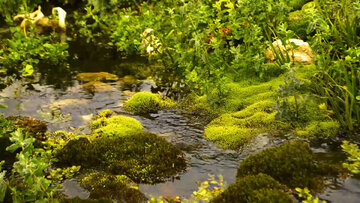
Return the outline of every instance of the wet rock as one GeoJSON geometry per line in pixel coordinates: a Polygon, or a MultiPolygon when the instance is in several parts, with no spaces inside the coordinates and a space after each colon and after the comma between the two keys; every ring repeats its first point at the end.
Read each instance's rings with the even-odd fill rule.
{"type": "Polygon", "coordinates": [[[158,94],[154,94],[149,92],[139,92],[127,100],[124,104],[124,109],[138,114],[143,114],[156,112],[159,110],[174,108],[176,105],[176,103],[170,99],[166,97],[164,97],[158,94]]]}
{"type": "Polygon", "coordinates": [[[105,83],[98,81],[92,81],[82,85],[82,88],[92,94],[94,94],[96,92],[112,92],[117,90],[116,88],[106,83],[105,83]]]}
{"type": "Polygon", "coordinates": [[[142,202],[146,200],[145,195],[140,192],[137,185],[130,180],[129,178],[123,175],[110,175],[102,173],[92,173],[82,179],[82,184],[86,189],[90,191],[90,198],[92,199],[107,198],[112,199],[118,201],[116,202],[133,203],[142,202]]]}
{"type": "Polygon", "coordinates": [[[93,73],[81,73],[77,74],[77,80],[84,82],[99,81],[116,81],[118,80],[118,76],[105,72],[97,72],[93,73]]]}
{"type": "Polygon", "coordinates": [[[214,198],[211,202],[214,203],[240,202],[258,203],[267,202],[275,202],[290,203],[294,202],[289,196],[283,189],[281,184],[270,176],[260,173],[261,174],[247,176],[237,179],[235,183],[231,184],[223,193],[214,198]]]}
{"type": "MultiPolygon", "coordinates": [[[[291,60],[295,62],[300,64],[307,65],[313,64],[315,63],[315,59],[314,54],[309,44],[308,43],[298,39],[289,39],[287,42],[286,46],[283,45],[281,40],[276,40],[278,41],[273,42],[273,46],[278,53],[284,53],[284,54],[286,58],[286,52],[288,49],[288,54],[291,60]],[[291,45],[293,43],[298,47],[294,49],[291,45]]],[[[266,51],[265,55],[267,60],[271,62],[275,61],[276,59],[273,48],[269,47],[266,51]]]]}
{"type": "Polygon", "coordinates": [[[54,102],[51,104],[49,105],[53,107],[64,108],[71,106],[82,105],[88,105],[89,103],[89,101],[85,99],[66,99],[62,100],[58,100],[54,102]]]}

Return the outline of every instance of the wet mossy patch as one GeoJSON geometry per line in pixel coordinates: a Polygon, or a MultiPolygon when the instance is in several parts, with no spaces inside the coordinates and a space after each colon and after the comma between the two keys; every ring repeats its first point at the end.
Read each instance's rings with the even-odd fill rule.
{"type": "Polygon", "coordinates": [[[242,110],[234,113],[229,114],[225,114],[213,120],[206,128],[204,132],[205,138],[214,142],[222,147],[226,149],[238,149],[242,146],[248,142],[255,136],[263,133],[280,131],[289,127],[286,124],[276,120],[275,117],[276,113],[273,107],[274,103],[272,100],[265,100],[253,104],[242,110]]]}
{"type": "Polygon", "coordinates": [[[290,203],[294,202],[284,190],[281,184],[270,176],[261,173],[256,175],[250,175],[242,177],[236,180],[236,182],[232,184],[222,193],[218,196],[211,200],[212,203],[220,203],[237,202],[256,203],[271,202],[276,203],[290,203]]]}
{"type": "Polygon", "coordinates": [[[87,189],[90,193],[89,198],[94,199],[106,198],[114,200],[117,202],[131,203],[144,202],[146,199],[145,195],[140,192],[138,186],[134,183],[127,177],[123,175],[112,175],[101,173],[91,173],[82,179],[81,182],[85,189],[87,189]]]}
{"type": "Polygon", "coordinates": [[[119,79],[117,75],[112,74],[105,72],[95,72],[93,73],[81,73],[77,74],[77,80],[84,82],[99,81],[117,81],[119,79]]]}
{"type": "Polygon", "coordinates": [[[124,116],[114,115],[116,114],[110,111],[106,110],[103,112],[99,113],[95,120],[90,123],[90,129],[92,130],[93,134],[98,135],[104,137],[113,137],[130,136],[138,133],[143,131],[143,127],[140,122],[133,118],[124,116]],[[113,115],[115,116],[110,116],[113,115]]]}
{"type": "Polygon", "coordinates": [[[154,112],[158,112],[156,111],[160,110],[168,109],[176,107],[176,103],[167,97],[152,93],[148,92],[139,92],[134,95],[125,102],[124,106],[125,110],[139,114],[144,114],[154,112]]]}
{"type": "Polygon", "coordinates": [[[316,163],[312,151],[307,143],[299,140],[295,140],[272,148],[266,149],[257,154],[249,156],[243,161],[241,163],[237,172],[237,177],[240,178],[250,175],[255,175],[261,173],[267,174],[281,183],[291,188],[295,188],[297,187],[304,188],[306,187],[315,192],[321,191],[324,187],[324,177],[333,174],[336,170],[328,165],[316,163]]]}
{"type": "Polygon", "coordinates": [[[161,182],[173,175],[174,175],[186,169],[186,161],[182,152],[177,148],[163,138],[151,133],[141,132],[131,136],[116,137],[112,138],[104,137],[96,138],[90,141],[86,138],[81,138],[72,140],[59,151],[56,156],[59,160],[59,164],[68,166],[79,165],[86,169],[98,169],[118,175],[126,175],[134,181],[138,183],[152,183],[161,182]]]}
{"type": "Polygon", "coordinates": [[[331,121],[313,121],[308,123],[305,127],[301,128],[297,128],[295,131],[296,135],[307,138],[312,139],[330,139],[335,137],[339,133],[340,125],[338,121],[334,121],[330,120],[331,121]]]}

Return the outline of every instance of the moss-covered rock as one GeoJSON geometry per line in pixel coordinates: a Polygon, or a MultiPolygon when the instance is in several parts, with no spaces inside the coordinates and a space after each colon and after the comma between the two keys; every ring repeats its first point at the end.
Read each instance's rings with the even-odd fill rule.
{"type": "Polygon", "coordinates": [[[214,120],[207,126],[204,132],[204,135],[206,139],[213,141],[218,144],[222,147],[228,149],[238,149],[246,143],[250,141],[253,137],[262,133],[268,132],[272,132],[274,133],[278,130],[284,129],[288,127],[287,124],[281,122],[276,120],[275,117],[276,113],[273,107],[275,103],[271,100],[265,100],[253,104],[249,106],[241,111],[229,114],[225,114],[214,120]]]}
{"type": "Polygon", "coordinates": [[[247,203],[261,203],[265,202],[280,203],[289,203],[294,202],[287,193],[285,193],[280,183],[275,180],[271,177],[267,175],[261,173],[256,175],[250,175],[237,179],[235,183],[230,185],[224,192],[215,198],[210,202],[215,203],[241,202],[247,203]]]}
{"type": "Polygon", "coordinates": [[[138,83],[138,81],[135,76],[129,75],[128,75],[124,76],[124,77],[120,79],[119,84],[122,86],[120,87],[127,88],[132,88],[134,86],[138,83]]]}
{"type": "Polygon", "coordinates": [[[81,73],[77,74],[77,80],[84,82],[99,81],[117,81],[119,79],[116,75],[105,72],[96,72],[92,73],[81,73]]]}
{"type": "Polygon", "coordinates": [[[70,141],[63,149],[58,152],[56,156],[59,160],[59,164],[71,166],[80,164],[84,168],[90,168],[102,170],[110,172],[114,174],[127,176],[137,183],[141,182],[150,183],[160,182],[170,176],[182,171],[186,168],[186,161],[182,152],[164,139],[154,134],[145,132],[142,132],[135,135],[111,138],[103,137],[94,139],[90,142],[87,138],[82,138],[70,141]]]}
{"type": "MultiPolygon", "coordinates": [[[[291,188],[295,188],[298,187],[303,188],[307,187],[313,191],[320,191],[324,186],[324,177],[330,173],[330,170],[325,170],[325,168],[330,166],[321,165],[316,163],[311,150],[307,143],[299,140],[282,144],[282,145],[264,150],[257,154],[247,157],[240,165],[237,172],[237,177],[240,178],[249,175],[255,175],[259,173],[263,173],[272,177],[281,183],[286,185],[291,188]]],[[[335,170],[331,170],[332,173],[335,170]]]]}
{"type": "Polygon", "coordinates": [[[106,198],[114,200],[118,202],[123,202],[134,203],[146,201],[146,197],[139,190],[137,185],[133,183],[129,178],[123,175],[110,175],[102,173],[92,173],[82,179],[82,184],[84,188],[91,192],[89,198],[94,199],[106,198]]]}
{"type": "Polygon", "coordinates": [[[156,111],[165,109],[174,108],[176,105],[176,103],[170,99],[166,97],[161,95],[148,92],[140,92],[138,93],[137,93],[126,101],[124,105],[125,110],[140,114],[147,113],[156,112],[156,111]]]}
{"type": "Polygon", "coordinates": [[[14,128],[22,128],[27,131],[38,141],[42,141],[46,140],[46,138],[45,134],[47,130],[47,124],[40,120],[30,117],[12,116],[7,118],[9,120],[15,121],[14,126],[14,128]]]}
{"type": "Polygon", "coordinates": [[[92,81],[82,85],[81,87],[86,91],[92,94],[94,94],[96,92],[111,92],[116,91],[116,88],[106,83],[105,83],[98,81],[92,81]]]}
{"type": "Polygon", "coordinates": [[[110,117],[110,116],[115,114],[110,112],[112,111],[105,110],[98,115],[95,120],[90,123],[90,129],[91,127],[93,133],[97,135],[108,137],[113,137],[130,136],[138,133],[143,131],[143,127],[140,122],[133,118],[124,116],[114,116],[110,117]]]}

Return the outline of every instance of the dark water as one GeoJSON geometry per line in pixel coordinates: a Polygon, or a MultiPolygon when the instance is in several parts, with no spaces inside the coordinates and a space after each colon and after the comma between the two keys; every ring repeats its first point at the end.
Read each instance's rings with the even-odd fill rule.
{"type": "MultiPolygon", "coordinates": [[[[150,67],[143,58],[135,57],[124,59],[119,57],[117,53],[105,46],[95,47],[87,44],[83,41],[70,42],[70,53],[72,57],[67,64],[56,66],[42,66],[39,73],[31,83],[27,81],[18,81],[2,91],[0,103],[8,105],[8,109],[0,110],[7,116],[14,115],[31,116],[46,121],[49,127],[49,131],[63,130],[89,133],[88,124],[92,116],[104,109],[110,109],[120,114],[133,117],[140,121],[146,130],[158,134],[183,150],[190,165],[184,173],[167,182],[154,185],[140,185],[140,190],[149,196],[175,196],[190,197],[193,191],[197,189],[196,181],[204,181],[208,179],[208,174],[222,175],[225,181],[229,184],[235,181],[236,170],[241,160],[250,154],[255,153],[265,148],[273,146],[285,141],[287,139],[273,138],[261,134],[241,153],[230,150],[224,150],[203,139],[203,126],[193,121],[186,116],[179,113],[175,110],[163,111],[145,117],[130,115],[121,108],[125,100],[130,96],[118,82],[109,83],[113,88],[108,91],[97,92],[91,94],[83,90],[80,83],[75,78],[78,72],[96,72],[103,71],[116,74],[120,77],[127,75],[134,75],[141,79],[145,78],[141,71],[150,67]]],[[[320,197],[331,202],[360,202],[360,181],[356,179],[346,179],[336,187],[328,188],[320,197]]],[[[78,185],[76,180],[69,180],[64,183],[63,191],[70,196],[79,195],[85,199],[89,194],[78,185]]],[[[131,90],[150,91],[153,82],[145,80],[131,90]]],[[[334,155],[325,148],[317,148],[318,154],[333,160],[334,155]]]]}

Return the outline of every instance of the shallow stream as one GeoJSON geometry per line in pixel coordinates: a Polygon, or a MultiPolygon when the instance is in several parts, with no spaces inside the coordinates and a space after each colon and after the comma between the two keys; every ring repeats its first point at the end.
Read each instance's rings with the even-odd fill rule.
{"type": "MultiPolygon", "coordinates": [[[[208,179],[208,174],[221,175],[228,184],[235,182],[236,170],[240,162],[247,156],[268,147],[274,146],[282,142],[286,141],[286,137],[282,138],[272,138],[266,135],[260,135],[245,149],[241,152],[221,149],[202,138],[204,125],[194,122],[192,118],[173,110],[163,111],[145,116],[133,116],[122,109],[123,102],[131,95],[125,90],[150,91],[152,85],[151,81],[145,80],[136,86],[129,88],[125,88],[118,82],[109,83],[113,88],[106,91],[102,91],[91,94],[83,89],[76,79],[76,74],[82,72],[98,72],[102,71],[116,74],[120,77],[127,75],[134,75],[148,66],[144,60],[138,57],[124,60],[117,56],[112,50],[105,47],[94,47],[80,41],[70,43],[70,54],[72,58],[67,65],[58,67],[41,67],[40,73],[32,82],[18,81],[2,91],[0,103],[8,105],[8,109],[0,110],[7,116],[16,115],[29,116],[46,121],[50,131],[61,130],[74,131],[88,133],[89,130],[87,126],[92,116],[104,109],[110,109],[120,114],[133,117],[140,121],[146,130],[158,134],[183,150],[188,161],[188,167],[185,172],[164,183],[153,185],[140,184],[140,190],[148,196],[175,196],[188,197],[198,188],[197,181],[204,181],[208,179]]],[[[360,183],[358,179],[349,178],[340,183],[338,187],[330,187],[320,197],[330,202],[360,202],[360,183]]],[[[79,196],[86,198],[89,194],[79,186],[76,179],[66,180],[63,186],[63,192],[69,196],[79,196]]],[[[335,159],[334,153],[330,153],[326,146],[314,149],[320,157],[335,159]]]]}

